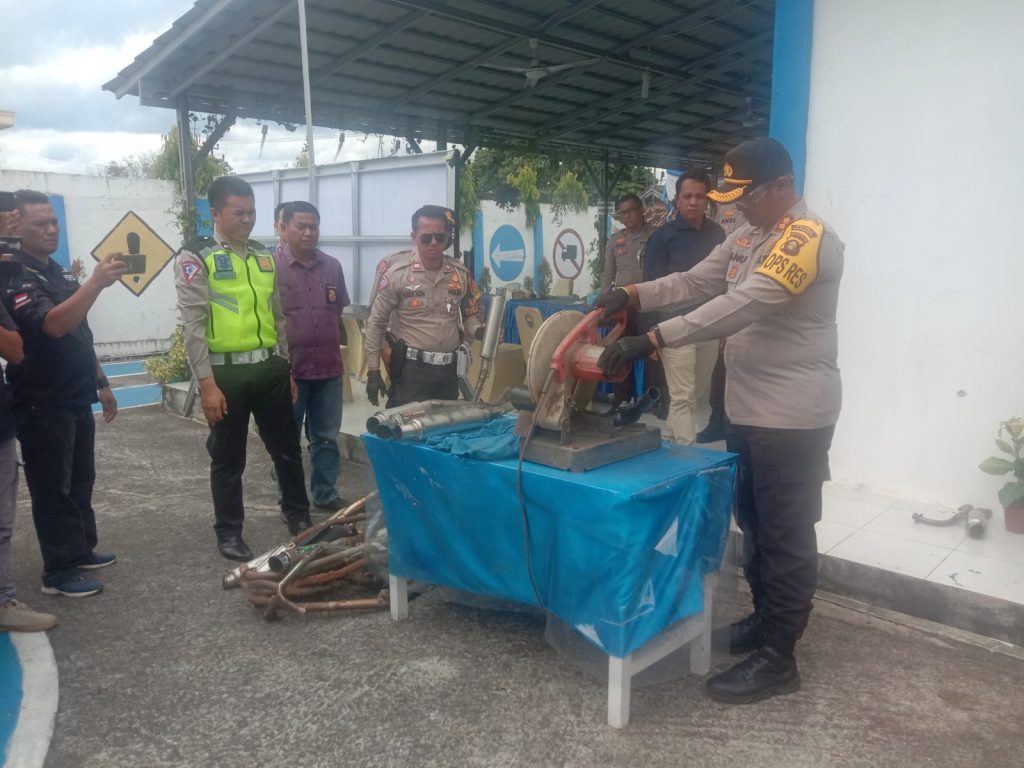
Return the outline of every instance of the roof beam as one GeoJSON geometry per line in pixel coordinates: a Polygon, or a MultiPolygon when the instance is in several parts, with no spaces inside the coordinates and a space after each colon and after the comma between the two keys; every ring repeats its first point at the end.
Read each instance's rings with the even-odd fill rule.
{"type": "MultiPolygon", "coordinates": [[[[654,112],[628,118],[629,121],[641,123],[660,120],[669,115],[681,111],[685,111],[673,105],[662,108],[654,112]]],[[[648,102],[642,102],[638,103],[631,103],[613,113],[603,115],[597,122],[603,122],[609,118],[622,114],[634,108],[639,107],[649,106],[648,102]]],[[[739,63],[747,60],[757,55],[752,53],[750,56],[744,57],[733,61],[733,63],[739,63]]],[[[567,135],[573,131],[568,131],[557,134],[560,136],[567,135]]],[[[621,121],[613,125],[613,129],[621,125],[621,121]]],[[[742,111],[743,107],[737,107],[735,111],[742,111]]]]}
{"type": "Polygon", "coordinates": [[[313,74],[311,78],[311,84],[316,84],[331,76],[390,38],[413,24],[427,12],[423,11],[414,11],[405,15],[347,51],[313,74]]]}
{"type": "MultiPolygon", "coordinates": [[[[663,94],[672,94],[688,86],[696,84],[711,75],[727,69],[761,54],[756,50],[736,59],[728,59],[735,54],[750,50],[751,46],[772,35],[774,31],[766,31],[720,50],[686,66],[686,69],[701,68],[701,72],[688,74],[684,79],[668,86],[663,94]]],[[[580,112],[557,119],[542,127],[546,139],[554,138],[574,131],[554,132],[561,126],[590,115],[598,114],[626,99],[636,102],[639,98],[639,87],[627,87],[580,112]]]]}
{"type": "Polygon", "coordinates": [[[296,7],[292,2],[286,1],[276,10],[261,22],[235,40],[231,45],[221,50],[214,56],[202,60],[202,66],[195,70],[183,80],[177,83],[170,93],[171,98],[178,96],[201,77],[218,66],[253,38],[263,32],[290,11],[294,11],[296,7]]]}
{"type": "MultiPolygon", "coordinates": [[[[523,39],[535,38],[546,45],[571,53],[594,58],[605,59],[636,70],[650,69],[651,73],[675,79],[680,76],[673,69],[634,60],[617,49],[624,45],[612,46],[612,50],[569,41],[540,32],[535,32],[531,28],[500,21],[450,6],[441,0],[382,0],[388,3],[404,7],[426,10],[434,15],[450,19],[458,23],[500,34],[513,36],[523,39]]],[[[643,36],[644,40],[658,36],[660,32],[654,30],[643,36]]]]}
{"type": "MultiPolygon", "coordinates": [[[[513,36],[511,39],[494,48],[487,49],[470,60],[410,89],[393,102],[393,106],[397,107],[416,97],[426,93],[441,85],[446,83],[490,60],[502,55],[517,44],[520,40],[521,36],[513,36]]],[[[537,35],[597,5],[602,0],[581,0],[571,6],[553,14],[539,25],[528,32],[532,35],[537,35]]]]}
{"type": "Polygon", "coordinates": [[[201,13],[178,37],[175,41],[163,48],[150,59],[146,61],[132,77],[114,90],[115,97],[119,99],[135,89],[144,77],[158,67],[174,53],[190,38],[198,32],[230,5],[235,0],[216,0],[201,13]]]}

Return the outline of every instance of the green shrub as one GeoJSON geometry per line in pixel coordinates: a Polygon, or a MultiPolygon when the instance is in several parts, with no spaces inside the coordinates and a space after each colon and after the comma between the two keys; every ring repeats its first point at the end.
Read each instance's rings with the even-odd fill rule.
{"type": "Polygon", "coordinates": [[[146,359],[143,364],[146,371],[155,382],[163,384],[188,380],[190,376],[188,361],[184,346],[182,326],[178,326],[172,336],[171,345],[166,355],[146,359]]]}

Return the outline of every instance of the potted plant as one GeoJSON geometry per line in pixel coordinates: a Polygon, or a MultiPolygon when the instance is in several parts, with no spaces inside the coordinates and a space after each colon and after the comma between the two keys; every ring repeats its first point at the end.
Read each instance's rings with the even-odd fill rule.
{"type": "Polygon", "coordinates": [[[1024,455],[1024,418],[1017,417],[1001,423],[995,443],[998,449],[1011,458],[989,457],[978,466],[982,471],[994,475],[1013,474],[1014,478],[1005,484],[998,494],[1000,502],[1004,508],[1006,529],[1015,533],[1024,533],[1024,455]],[[1009,439],[1003,439],[1004,434],[1009,439]]]}

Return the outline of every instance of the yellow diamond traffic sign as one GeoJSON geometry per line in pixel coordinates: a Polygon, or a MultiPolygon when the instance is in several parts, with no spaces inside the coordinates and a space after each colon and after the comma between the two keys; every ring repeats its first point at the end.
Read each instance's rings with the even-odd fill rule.
{"type": "Polygon", "coordinates": [[[133,273],[123,275],[119,280],[137,296],[143,292],[173,257],[175,251],[161,237],[134,212],[129,211],[92,251],[93,258],[100,262],[107,254],[118,252],[124,255],[125,261],[133,267],[133,273]]]}

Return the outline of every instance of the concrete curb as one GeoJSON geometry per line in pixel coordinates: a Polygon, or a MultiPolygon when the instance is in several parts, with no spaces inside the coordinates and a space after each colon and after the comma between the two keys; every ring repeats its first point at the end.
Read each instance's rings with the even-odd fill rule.
{"type": "Polygon", "coordinates": [[[22,672],[22,703],[17,723],[8,745],[7,756],[3,768],[41,768],[44,764],[53,734],[59,696],[57,667],[50,642],[45,633],[11,633],[11,638],[17,652],[22,672]]]}

